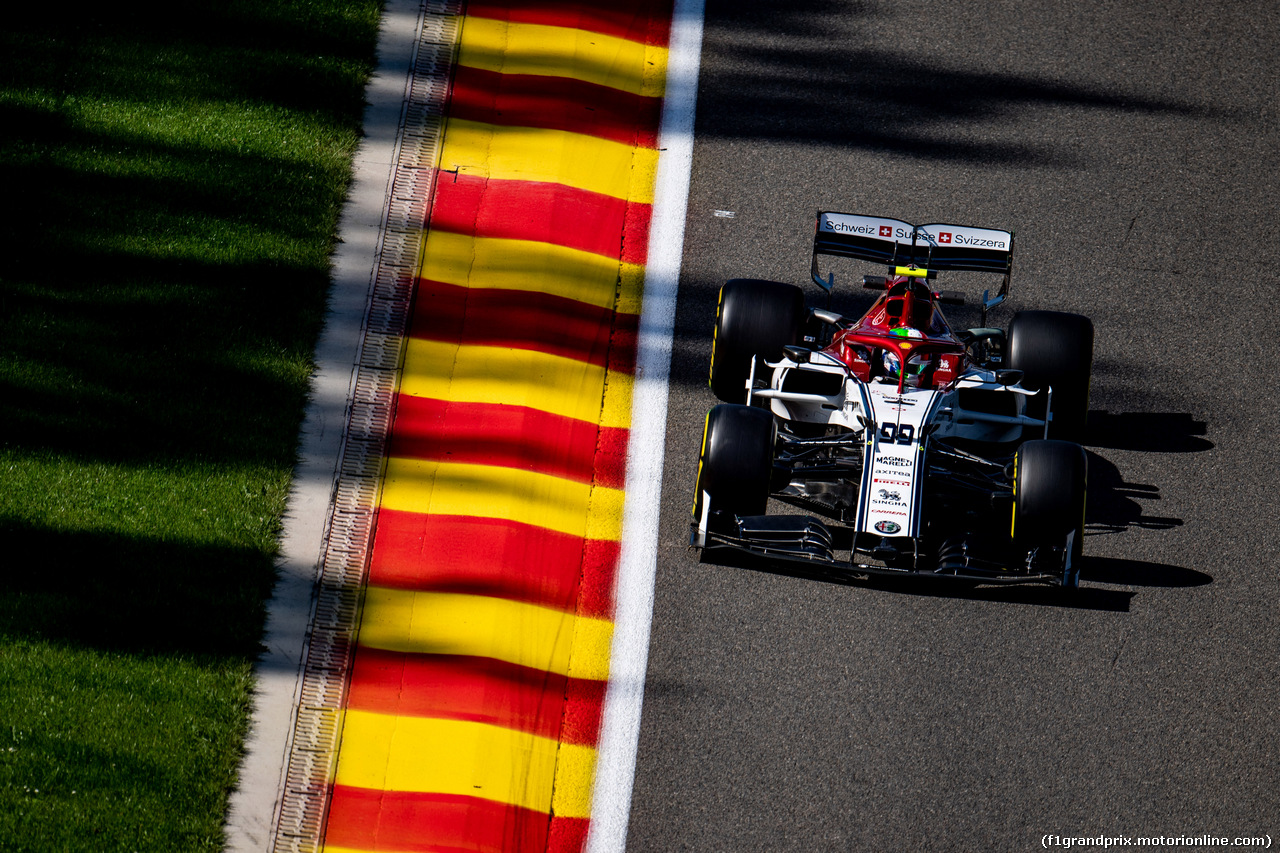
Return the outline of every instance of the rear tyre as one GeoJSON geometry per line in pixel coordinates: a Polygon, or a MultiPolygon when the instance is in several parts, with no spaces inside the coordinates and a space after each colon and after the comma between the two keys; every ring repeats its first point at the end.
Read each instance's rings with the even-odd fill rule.
{"type": "Polygon", "coordinates": [[[746,402],[746,384],[751,374],[753,360],[759,357],[774,361],[781,358],[783,346],[799,343],[805,312],[802,290],[792,285],[753,279],[735,279],[728,282],[721,288],[716,322],[710,373],[710,385],[717,398],[728,403],[740,404],[746,402]]]}
{"type": "MultiPolygon", "coordinates": [[[[1024,372],[1022,385],[1032,391],[1052,387],[1053,418],[1049,430],[1049,438],[1080,442],[1083,438],[1087,420],[1094,333],[1092,321],[1078,314],[1046,311],[1025,311],[1015,314],[1009,326],[1006,366],[1024,372]]],[[[1028,400],[1028,415],[1044,418],[1046,400],[1044,394],[1028,400]]]]}
{"type": "Polygon", "coordinates": [[[766,510],[772,471],[774,436],[773,417],[767,410],[739,405],[722,404],[712,408],[707,417],[699,463],[694,505],[695,521],[701,518],[704,491],[711,496],[710,509],[742,516],[763,515],[766,510]]]}
{"type": "Polygon", "coordinates": [[[1074,533],[1069,565],[1063,578],[1063,585],[1073,587],[1077,584],[1082,548],[1087,478],[1087,458],[1083,447],[1076,443],[1056,440],[1033,440],[1025,443],[1019,448],[1015,457],[1014,505],[1011,535],[1020,550],[1025,551],[1042,547],[1065,547],[1069,535],[1074,533]]]}

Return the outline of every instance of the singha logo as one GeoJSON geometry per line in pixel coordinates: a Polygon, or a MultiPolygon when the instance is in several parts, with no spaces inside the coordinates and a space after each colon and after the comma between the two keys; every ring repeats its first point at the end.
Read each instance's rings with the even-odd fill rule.
{"type": "Polygon", "coordinates": [[[892,492],[885,489],[879,489],[878,492],[879,496],[882,500],[893,501],[900,501],[902,500],[899,492],[894,491],[892,492]]]}

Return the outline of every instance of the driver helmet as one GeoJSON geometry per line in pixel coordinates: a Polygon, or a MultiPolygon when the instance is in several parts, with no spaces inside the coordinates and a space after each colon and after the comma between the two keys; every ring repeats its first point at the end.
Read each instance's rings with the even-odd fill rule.
{"type": "MultiPolygon", "coordinates": [[[[883,349],[881,356],[881,365],[884,375],[896,382],[899,378],[901,370],[901,361],[897,352],[890,349],[883,349]]],[[[918,359],[914,360],[909,359],[906,368],[907,374],[905,384],[912,387],[919,387],[926,366],[926,361],[918,359]]]]}

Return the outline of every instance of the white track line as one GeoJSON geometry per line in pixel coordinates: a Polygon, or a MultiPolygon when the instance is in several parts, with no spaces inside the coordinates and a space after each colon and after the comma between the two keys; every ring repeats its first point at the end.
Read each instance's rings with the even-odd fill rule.
{"type": "Polygon", "coordinates": [[[669,47],[666,91],[659,141],[662,150],[658,169],[641,314],[627,470],[621,553],[617,580],[615,625],[611,651],[610,678],[604,702],[586,853],[618,853],[625,848],[635,771],[653,604],[670,363],[692,157],[695,109],[705,0],[676,0],[669,47]]]}

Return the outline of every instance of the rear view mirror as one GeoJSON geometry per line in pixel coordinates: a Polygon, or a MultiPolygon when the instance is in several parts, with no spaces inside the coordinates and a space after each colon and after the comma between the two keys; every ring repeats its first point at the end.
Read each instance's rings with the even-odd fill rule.
{"type": "Polygon", "coordinates": [[[1025,373],[1021,370],[1013,369],[1004,369],[995,371],[995,378],[997,383],[1003,386],[1008,386],[1018,384],[1022,379],[1025,373]]]}
{"type": "Polygon", "coordinates": [[[786,357],[793,362],[798,364],[809,363],[812,351],[804,347],[796,345],[787,345],[783,347],[783,352],[786,357]]]}

